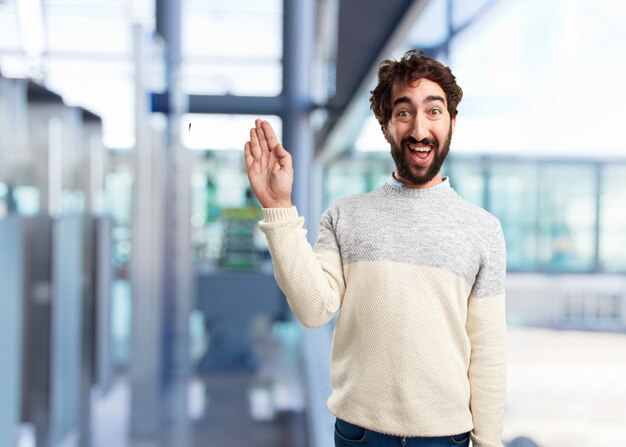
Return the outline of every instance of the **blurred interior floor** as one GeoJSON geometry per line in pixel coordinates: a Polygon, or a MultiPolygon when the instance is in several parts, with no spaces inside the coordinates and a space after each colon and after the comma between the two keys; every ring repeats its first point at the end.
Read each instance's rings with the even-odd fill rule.
{"type": "Polygon", "coordinates": [[[208,399],[208,404],[203,418],[194,424],[193,435],[193,447],[221,446],[238,447],[307,447],[307,442],[305,412],[278,412],[272,421],[254,421],[251,416],[248,392],[254,379],[253,373],[246,371],[226,371],[224,372],[212,372],[204,377],[208,399]]]}
{"type": "MultiPolygon", "coordinates": [[[[504,438],[507,442],[522,436],[530,438],[540,447],[602,447],[621,444],[626,437],[626,334],[571,331],[525,328],[509,328],[509,353],[507,397],[505,409],[504,438]]],[[[252,371],[209,372],[202,377],[205,385],[206,406],[202,417],[193,423],[191,447],[225,446],[234,447],[303,447],[307,445],[306,412],[281,412],[272,421],[262,422],[254,421],[251,416],[248,394],[255,377],[252,371]]],[[[101,399],[94,408],[94,447],[171,447],[166,444],[129,443],[126,438],[128,419],[128,385],[121,380],[105,399],[101,399]]]]}
{"type": "Polygon", "coordinates": [[[626,445],[626,363],[626,334],[523,328],[509,328],[509,352],[507,398],[505,410],[504,439],[510,440],[520,436],[529,437],[541,447],[603,447],[615,445],[626,445]]]}
{"type": "MultiPolygon", "coordinates": [[[[233,447],[304,447],[308,445],[305,412],[279,411],[271,421],[254,421],[251,415],[248,394],[255,377],[253,372],[244,370],[233,371],[212,372],[204,376],[202,380],[205,386],[206,404],[203,415],[191,424],[191,441],[188,447],[228,446],[233,447]]],[[[124,380],[119,380],[110,392],[94,406],[92,439],[95,447],[182,447],[173,440],[163,439],[153,440],[128,440],[129,403],[130,395],[128,383],[124,380]]]]}

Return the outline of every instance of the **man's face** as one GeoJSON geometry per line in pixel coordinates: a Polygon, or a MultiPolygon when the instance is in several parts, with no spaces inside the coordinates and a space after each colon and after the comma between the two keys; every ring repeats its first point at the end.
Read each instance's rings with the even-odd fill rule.
{"type": "Polygon", "coordinates": [[[438,84],[426,78],[421,78],[394,92],[392,96],[392,114],[384,135],[391,146],[391,153],[396,165],[396,177],[408,187],[423,188],[434,186],[441,181],[440,169],[449,151],[451,138],[457,118],[451,118],[447,108],[446,95],[438,84]]]}

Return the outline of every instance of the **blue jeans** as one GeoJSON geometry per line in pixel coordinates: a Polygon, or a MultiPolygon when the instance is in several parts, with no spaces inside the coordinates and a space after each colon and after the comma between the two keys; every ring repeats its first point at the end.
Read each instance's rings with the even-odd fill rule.
{"type": "Polygon", "coordinates": [[[335,441],[335,447],[357,446],[380,447],[469,447],[470,438],[469,432],[456,435],[436,437],[401,437],[388,435],[375,432],[350,423],[337,418],[336,420],[334,437],[335,441]]]}

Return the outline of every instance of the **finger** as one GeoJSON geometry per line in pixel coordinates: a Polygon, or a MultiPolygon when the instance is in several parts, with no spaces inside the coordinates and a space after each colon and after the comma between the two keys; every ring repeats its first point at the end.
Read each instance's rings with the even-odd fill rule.
{"type": "Polygon", "coordinates": [[[276,146],[279,144],[278,139],[271,125],[268,121],[262,121],[261,126],[264,132],[265,136],[267,140],[268,146],[271,151],[275,150],[276,146]]]}
{"type": "Polygon", "coordinates": [[[254,159],[260,159],[262,155],[262,151],[257,133],[255,128],[254,128],[250,130],[250,148],[251,154],[254,159]]]}
{"type": "Polygon", "coordinates": [[[268,145],[267,136],[264,129],[262,123],[264,123],[260,120],[258,118],[255,122],[256,127],[256,131],[260,145],[261,149],[264,153],[268,153],[270,151],[270,147],[268,145]]]}
{"type": "Polygon", "coordinates": [[[252,156],[251,149],[251,145],[249,141],[245,143],[244,148],[244,157],[247,169],[251,169],[250,168],[254,163],[254,157],[252,156]]]}

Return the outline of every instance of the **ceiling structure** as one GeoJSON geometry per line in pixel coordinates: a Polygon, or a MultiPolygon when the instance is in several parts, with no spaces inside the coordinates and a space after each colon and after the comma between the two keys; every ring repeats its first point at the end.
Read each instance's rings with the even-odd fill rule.
{"type": "MultiPolygon", "coordinates": [[[[0,8],[0,66],[5,74],[31,76],[45,81],[46,86],[59,93],[70,103],[80,103],[105,117],[105,134],[112,135],[108,145],[114,147],[132,146],[132,141],[123,135],[132,135],[132,36],[130,30],[132,23],[142,23],[147,30],[155,28],[157,3],[150,0],[113,1],[93,0],[84,1],[66,0],[1,0],[0,8]],[[27,31],[21,25],[24,14],[25,5],[37,5],[41,15],[35,22],[41,24],[43,43],[37,65],[23,53],[27,31]],[[116,96],[93,87],[94,83],[115,88],[116,96]],[[83,101],[90,94],[94,100],[83,101]],[[115,129],[111,132],[106,132],[108,126],[115,129]]],[[[260,96],[277,94],[275,77],[280,75],[280,47],[274,41],[279,40],[282,0],[249,1],[239,0],[228,2],[220,1],[182,0],[184,74],[186,84],[192,86],[190,105],[201,99],[200,90],[204,84],[213,98],[218,97],[220,85],[225,86],[227,97],[216,106],[224,108],[224,113],[236,113],[238,91],[251,91],[246,99],[262,108],[263,102],[254,101],[254,91],[262,84],[268,86],[267,93],[259,92],[260,96]],[[231,73],[264,73],[262,78],[239,87],[227,84],[234,76],[219,76],[208,67],[217,65],[227,67],[231,73]],[[273,40],[261,41],[256,55],[245,55],[248,40],[259,41],[269,35],[273,40]],[[237,36],[244,36],[228,54],[226,44],[211,45],[211,40],[227,38],[232,44],[237,36]],[[260,31],[246,39],[245,32],[256,25],[260,31]],[[202,34],[204,29],[219,30],[218,36],[202,34]],[[228,94],[228,88],[234,88],[233,95],[228,94]]],[[[404,22],[414,22],[416,11],[421,10],[429,0],[323,0],[318,4],[326,4],[335,9],[334,23],[316,33],[336,33],[333,37],[317,35],[316,40],[330,39],[335,46],[335,70],[333,95],[326,104],[322,104],[328,115],[318,141],[322,146],[358,92],[371,76],[389,41],[398,35],[398,27],[404,22]]]]}
{"type": "MultiPolygon", "coordinates": [[[[103,116],[106,146],[114,148],[133,147],[133,84],[132,23],[141,23],[147,33],[157,28],[158,0],[2,0],[0,4],[0,67],[6,75],[44,76],[46,86],[59,93],[71,104],[83,106],[103,116]],[[26,4],[40,4],[45,42],[39,65],[33,65],[23,51],[24,32],[18,19],[26,4]]],[[[190,112],[234,114],[247,110],[254,114],[276,114],[281,108],[280,96],[282,48],[281,24],[284,2],[297,0],[179,0],[181,13],[181,46],[183,87],[189,95],[190,112]]],[[[320,108],[325,118],[317,133],[318,158],[322,161],[332,160],[353,146],[369,110],[368,94],[374,81],[378,63],[406,45],[420,16],[428,16],[427,32],[438,35],[436,44],[441,45],[441,28],[446,26],[446,16],[425,14],[426,10],[441,9],[466,2],[440,0],[317,0],[319,16],[315,39],[318,46],[325,46],[330,63],[328,95],[312,107],[320,108]]],[[[479,5],[491,0],[470,2],[479,5]]]]}
{"type": "MultiPolygon", "coordinates": [[[[588,129],[577,109],[576,96],[567,94],[586,78],[601,79],[603,85],[619,85],[626,68],[623,58],[625,4],[609,0],[553,0],[548,7],[541,0],[515,1],[489,0],[315,0],[332,13],[316,31],[316,42],[326,47],[334,68],[329,76],[331,96],[314,101],[320,112],[314,115],[318,138],[316,143],[321,161],[328,161],[353,148],[363,128],[363,115],[369,113],[368,94],[378,62],[403,46],[437,49],[452,34],[463,31],[463,37],[453,39],[451,53],[456,73],[460,74],[468,91],[463,103],[464,124],[457,126],[457,149],[478,152],[546,152],[546,147],[565,153],[589,153],[585,139],[566,134],[567,142],[534,114],[530,98],[550,98],[562,123],[577,122],[577,128],[588,129]],[[540,129],[541,138],[524,139],[524,128],[540,129]],[[579,56],[593,54],[598,63],[585,65],[579,56]],[[472,19],[482,15],[486,19],[472,27],[472,19]],[[498,7],[486,15],[485,10],[498,1],[498,7]]],[[[156,0],[0,0],[0,70],[5,77],[31,77],[62,96],[66,103],[86,108],[103,117],[105,147],[129,150],[134,144],[132,23],[140,23],[148,34],[155,31],[156,0]],[[20,16],[39,3],[42,18],[28,21],[20,20],[20,16]],[[46,42],[41,48],[41,30],[46,42]]],[[[211,113],[235,118],[243,98],[256,114],[270,114],[280,110],[283,2],[295,0],[179,0],[182,12],[183,86],[190,95],[212,95],[210,105],[191,96],[190,105],[199,109],[215,107],[211,113]]],[[[599,129],[618,128],[624,117],[619,105],[625,94],[618,88],[619,98],[611,102],[612,112],[599,116],[588,136],[605,135],[599,129]]],[[[595,145],[611,153],[620,153],[619,142],[607,133],[603,143],[595,145]]],[[[369,114],[367,128],[379,133],[369,114]]],[[[372,147],[381,146],[368,135],[372,147]]]]}

